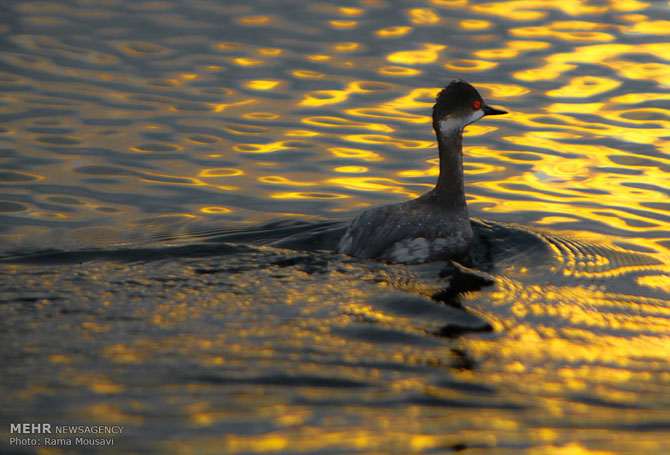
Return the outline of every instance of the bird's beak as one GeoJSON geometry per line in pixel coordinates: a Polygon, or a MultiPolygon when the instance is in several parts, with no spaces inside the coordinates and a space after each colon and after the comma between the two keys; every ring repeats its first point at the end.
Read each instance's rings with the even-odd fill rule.
{"type": "Polygon", "coordinates": [[[508,113],[507,111],[499,109],[494,108],[487,105],[484,105],[483,109],[484,115],[499,115],[508,113]]]}

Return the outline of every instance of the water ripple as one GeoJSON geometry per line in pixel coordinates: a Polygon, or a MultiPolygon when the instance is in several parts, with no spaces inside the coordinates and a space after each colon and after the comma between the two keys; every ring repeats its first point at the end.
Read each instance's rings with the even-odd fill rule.
{"type": "Polygon", "coordinates": [[[501,453],[668,453],[668,401],[670,201],[669,28],[667,5],[657,2],[423,0],[405,5],[373,1],[339,5],[298,1],[233,3],[171,0],[64,0],[9,2],[0,12],[0,162],[0,246],[2,253],[0,312],[4,346],[2,407],[15,422],[33,418],[127,425],[117,450],[181,453],[415,453],[463,451],[501,453]],[[365,207],[414,198],[432,187],[439,169],[430,115],[436,92],[455,77],[472,81],[488,102],[511,113],[469,126],[464,137],[466,192],[478,239],[469,262],[495,284],[476,292],[449,293],[449,268],[440,277],[435,265],[403,267],[350,259],[332,252],[348,219],[365,207]]]}

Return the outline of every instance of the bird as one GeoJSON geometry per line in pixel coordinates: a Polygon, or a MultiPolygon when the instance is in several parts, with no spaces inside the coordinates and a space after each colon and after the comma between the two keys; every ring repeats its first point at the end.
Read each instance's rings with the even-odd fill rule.
{"type": "Polygon", "coordinates": [[[432,112],[432,125],[436,135],[439,153],[439,175],[435,188],[415,199],[404,202],[376,207],[365,211],[353,219],[338,245],[338,251],[343,254],[364,259],[373,259],[391,263],[403,263],[412,264],[457,259],[467,253],[473,237],[464,189],[462,139],[463,128],[485,116],[506,114],[507,111],[489,106],[471,84],[463,80],[453,80],[438,94],[432,112]]]}

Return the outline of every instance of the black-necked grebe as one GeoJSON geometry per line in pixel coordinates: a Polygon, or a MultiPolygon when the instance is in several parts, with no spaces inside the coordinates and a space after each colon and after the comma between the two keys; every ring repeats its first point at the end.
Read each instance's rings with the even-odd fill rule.
{"type": "Polygon", "coordinates": [[[486,115],[499,115],[507,112],[488,106],[474,87],[465,81],[456,80],[449,83],[438,95],[433,110],[433,127],[437,136],[440,164],[439,178],[434,189],[414,200],[370,209],[355,218],[339,243],[339,252],[361,258],[373,258],[395,263],[417,263],[458,258],[466,253],[472,240],[472,231],[465,197],[462,161],[462,134],[464,127],[486,115]]]}

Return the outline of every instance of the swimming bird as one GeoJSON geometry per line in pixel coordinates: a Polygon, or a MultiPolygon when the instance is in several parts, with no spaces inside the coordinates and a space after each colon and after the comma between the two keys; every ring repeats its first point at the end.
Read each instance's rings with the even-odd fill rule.
{"type": "Polygon", "coordinates": [[[453,80],[437,95],[432,114],[432,125],[437,137],[440,167],[437,184],[431,191],[413,200],[374,208],[363,212],[354,219],[339,244],[338,252],[356,257],[377,259],[392,263],[418,263],[459,258],[467,252],[472,240],[472,232],[465,195],[462,161],[462,135],[464,127],[487,115],[500,115],[508,112],[488,106],[476,89],[466,81],[453,80]]]}

